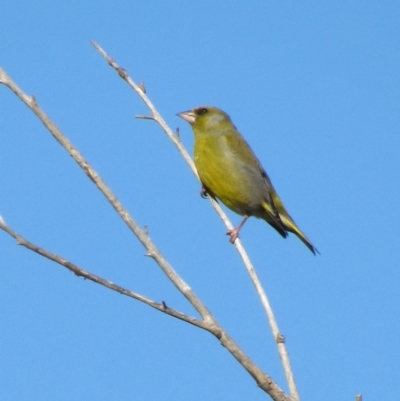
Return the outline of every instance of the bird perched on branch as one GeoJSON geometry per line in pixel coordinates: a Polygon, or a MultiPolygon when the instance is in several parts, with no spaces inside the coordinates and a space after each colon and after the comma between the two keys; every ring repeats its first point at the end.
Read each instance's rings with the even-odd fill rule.
{"type": "Polygon", "coordinates": [[[286,238],[289,232],[294,233],[315,255],[318,251],[290,217],[264,169],[250,147],[231,121],[230,117],[223,111],[213,106],[201,106],[189,111],[179,113],[178,116],[190,124],[193,130],[195,139],[194,152],[194,160],[202,186],[201,196],[209,195],[218,199],[233,211],[245,217],[235,229],[227,231],[233,244],[247,219],[251,216],[263,219],[273,227],[282,237],[286,238]]]}

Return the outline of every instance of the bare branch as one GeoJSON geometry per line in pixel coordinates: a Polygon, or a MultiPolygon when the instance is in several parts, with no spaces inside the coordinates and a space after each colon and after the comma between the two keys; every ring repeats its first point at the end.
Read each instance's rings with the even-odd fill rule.
{"type": "MultiPolygon", "coordinates": [[[[89,164],[80,153],[40,108],[33,96],[27,96],[0,67],[0,83],[5,85],[17,95],[38,117],[58,142],[62,145],[99,189],[147,250],[147,255],[154,259],[166,275],[202,316],[203,320],[201,327],[208,331],[218,338],[223,346],[227,348],[230,352],[255,380],[259,387],[269,394],[274,401],[291,401],[280,388],[275,384],[269,376],[265,373],[253,362],[224,330],[217,321],[191,289],[177,274],[165,259],[147,235],[145,230],[140,228],[93,168],[89,164]]],[[[82,276],[90,274],[67,261],[40,248],[24,240],[5,225],[1,218],[1,228],[18,240],[21,244],[43,256],[55,261],[75,272],[74,268],[82,276]]],[[[90,275],[98,279],[99,284],[116,286],[96,276],[90,275]]],[[[120,68],[118,72],[120,76],[126,77],[126,71],[120,68]]],[[[164,302],[160,305],[164,312],[169,309],[164,302]]],[[[135,294],[128,290],[126,295],[135,294]]],[[[139,87],[139,91],[144,92],[139,87]]],[[[123,291],[123,287],[118,287],[123,291]]],[[[173,316],[179,318],[182,316],[173,316]]]]}
{"type": "Polygon", "coordinates": [[[166,305],[165,300],[160,304],[148,298],[110,282],[79,267],[71,262],[40,247],[30,242],[18,234],[3,222],[5,221],[0,217],[0,229],[6,232],[16,240],[18,244],[38,254],[63,266],[77,275],[85,278],[131,298],[135,299],[159,311],[203,329],[209,332],[219,339],[222,345],[228,349],[231,353],[253,377],[259,386],[270,395],[273,400],[280,401],[289,401],[289,399],[277,385],[272,380],[269,376],[260,370],[226,332],[222,328],[218,323],[210,321],[201,321],[186,315],[173,309],[166,305]]]}
{"type": "Polygon", "coordinates": [[[204,322],[186,315],[171,308],[166,306],[164,301],[160,304],[144,296],[124,288],[87,271],[79,267],[73,263],[38,246],[30,242],[6,225],[0,217],[0,229],[4,231],[14,238],[18,244],[44,257],[63,266],[78,276],[89,280],[106,287],[121,294],[137,300],[157,310],[196,326],[203,329],[206,329],[204,322]]]}
{"type": "Polygon", "coordinates": [[[40,108],[33,96],[28,96],[22,92],[18,86],[12,81],[4,71],[0,69],[0,82],[4,84],[10,89],[35,113],[52,135],[67,151],[82,169],[85,173],[104,195],[116,211],[143,245],[146,249],[148,254],[153,258],[172,282],[178,289],[184,295],[200,314],[204,318],[208,320],[213,320],[210,313],[205,306],[186,283],[177,274],[169,263],[165,259],[155,245],[129,214],[111,190],[97,173],[84,158],[77,149],[40,108]]]}
{"type": "MultiPolygon", "coordinates": [[[[92,44],[113,69],[114,68],[117,72],[139,96],[150,110],[152,114],[152,117],[144,116],[135,116],[138,118],[155,120],[178,149],[178,150],[191,169],[194,175],[198,178],[197,172],[194,163],[189,154],[182,144],[179,137],[179,129],[175,134],[168,126],[146,94],[146,91],[142,90],[141,86],[136,84],[124,69],[117,64],[95,41],[91,41],[92,44]]],[[[239,254],[251,279],[262,304],[268,319],[272,334],[275,340],[282,336],[279,330],[272,308],[252,263],[239,238],[234,243],[239,254]]],[[[281,360],[292,399],[295,401],[299,400],[299,397],[287,350],[284,342],[276,341],[279,355],[281,360]]],[[[221,207],[210,195],[208,198],[216,212],[224,223],[228,230],[234,229],[234,227],[221,207]]]]}

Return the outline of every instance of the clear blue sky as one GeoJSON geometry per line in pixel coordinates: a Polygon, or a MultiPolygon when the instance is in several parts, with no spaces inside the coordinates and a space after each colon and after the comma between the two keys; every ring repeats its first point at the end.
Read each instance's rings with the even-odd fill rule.
{"type": "MultiPolygon", "coordinates": [[[[1,7],[0,64],[27,94],[34,94],[39,104],[93,165],[140,224],[149,226],[150,235],[172,264],[249,355],[285,389],[284,377],[264,314],[238,256],[224,234],[225,229],[207,201],[199,197],[199,185],[171,143],[153,122],[134,119],[135,114],[148,113],[144,105],[89,44],[93,38],[139,82],[144,80],[148,94],[172,128],[180,127],[182,140],[191,152],[193,141],[191,128],[174,114],[202,104],[212,104],[226,110],[259,157],[293,217],[322,253],[315,258],[294,235],[284,240],[264,222],[254,219],[247,223],[241,236],[269,295],[288,347],[302,400],[353,400],[360,391],[366,400],[392,399],[398,395],[400,348],[400,236],[398,228],[400,217],[400,77],[400,4],[394,1],[276,2],[224,2],[152,1],[52,2],[4,1],[1,7]]],[[[12,401],[62,400],[263,400],[267,397],[213,336],[69,273],[64,269],[20,247],[6,234],[0,231],[0,371],[1,399],[12,401]]],[[[161,272],[92,184],[34,116],[10,91],[0,86],[0,213],[9,225],[28,239],[107,279],[191,314],[192,309],[161,272]]],[[[235,224],[241,219],[230,213],[235,224]]]]}

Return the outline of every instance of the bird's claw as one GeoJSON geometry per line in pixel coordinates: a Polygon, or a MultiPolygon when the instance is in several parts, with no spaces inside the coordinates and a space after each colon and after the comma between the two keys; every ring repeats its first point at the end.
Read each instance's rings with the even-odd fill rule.
{"type": "Polygon", "coordinates": [[[204,199],[206,199],[208,197],[208,193],[207,189],[203,186],[200,192],[200,196],[204,199]]]}
{"type": "Polygon", "coordinates": [[[240,229],[235,228],[235,229],[228,230],[226,234],[230,236],[229,242],[233,244],[238,237],[239,237],[239,233],[240,229]]]}

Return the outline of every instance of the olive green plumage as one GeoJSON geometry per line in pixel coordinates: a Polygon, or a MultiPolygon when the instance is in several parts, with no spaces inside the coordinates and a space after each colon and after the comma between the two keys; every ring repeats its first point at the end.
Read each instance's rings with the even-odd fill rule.
{"type": "Polygon", "coordinates": [[[288,231],[293,232],[314,254],[318,251],[297,226],[286,210],[264,169],[250,147],[231,121],[230,117],[220,109],[209,106],[202,106],[186,112],[177,114],[191,125],[195,136],[194,155],[194,160],[203,189],[202,194],[207,193],[217,198],[229,208],[240,215],[245,216],[241,224],[234,230],[227,233],[231,235],[231,242],[235,241],[242,226],[249,216],[254,216],[263,219],[273,227],[286,239],[288,231]]]}

